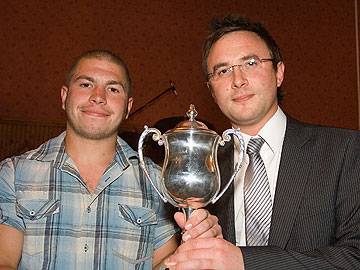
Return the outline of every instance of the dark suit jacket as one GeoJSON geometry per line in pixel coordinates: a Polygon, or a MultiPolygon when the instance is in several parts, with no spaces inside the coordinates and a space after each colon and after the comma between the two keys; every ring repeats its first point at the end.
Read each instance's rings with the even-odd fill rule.
{"type": "MultiPolygon", "coordinates": [[[[276,188],[269,239],[269,246],[263,247],[241,247],[244,258],[245,270],[258,269],[287,269],[360,269],[360,132],[341,129],[302,124],[288,117],[287,126],[284,141],[276,188]]],[[[209,207],[210,212],[217,215],[223,230],[224,238],[235,244],[233,185],[214,205],[209,207]]],[[[219,159],[221,175],[223,184],[228,181],[233,171],[233,145],[228,144],[227,149],[219,150],[219,159]]]]}

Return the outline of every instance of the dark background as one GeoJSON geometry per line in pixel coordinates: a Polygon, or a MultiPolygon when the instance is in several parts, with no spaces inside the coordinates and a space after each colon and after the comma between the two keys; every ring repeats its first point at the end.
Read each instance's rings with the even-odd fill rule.
{"type": "Polygon", "coordinates": [[[128,64],[134,85],[135,110],[170,87],[169,80],[174,81],[178,96],[169,90],[152,104],[125,122],[122,131],[141,133],[144,125],[153,126],[160,119],[185,115],[190,103],[194,103],[199,113],[199,118],[208,122],[219,132],[229,127],[228,121],[222,116],[206,88],[201,71],[201,47],[207,32],[207,24],[212,17],[235,13],[263,22],[277,41],[282,51],[286,66],[285,79],[283,87],[286,93],[282,106],[288,113],[302,121],[355,129],[359,128],[357,69],[357,60],[356,24],[356,0],[332,1],[311,0],[291,1],[287,0],[215,1],[109,1],[0,1],[0,91],[1,95],[0,120],[15,120],[43,123],[61,124],[66,121],[60,105],[60,89],[64,80],[65,73],[74,57],[86,50],[97,48],[108,49],[120,54],[128,64]]]}

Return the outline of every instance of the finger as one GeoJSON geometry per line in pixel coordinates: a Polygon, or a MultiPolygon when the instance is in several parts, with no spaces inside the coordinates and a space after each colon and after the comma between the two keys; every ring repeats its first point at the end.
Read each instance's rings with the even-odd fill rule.
{"type": "Polygon", "coordinates": [[[202,223],[201,223],[197,226],[185,232],[182,237],[183,241],[188,241],[189,239],[204,238],[212,238],[214,237],[219,238],[223,238],[221,226],[220,225],[216,225],[210,228],[208,222],[204,222],[202,223]]]}
{"type": "MultiPolygon", "coordinates": [[[[205,262],[212,259],[213,257],[208,254],[212,253],[207,249],[199,249],[197,250],[187,251],[179,253],[170,257],[166,259],[164,263],[168,267],[172,266],[174,270],[176,265],[176,269],[205,269],[200,266],[203,265],[207,265],[203,263],[205,262]],[[202,261],[202,263],[199,262],[202,261]]],[[[207,269],[209,268],[208,266],[207,269]]]]}
{"type": "Polygon", "coordinates": [[[168,268],[170,270],[199,270],[218,269],[222,269],[220,268],[216,268],[212,266],[214,264],[212,259],[198,259],[194,260],[186,260],[169,265],[165,264],[168,268]]]}
{"type": "Polygon", "coordinates": [[[177,212],[174,214],[174,218],[176,222],[181,229],[184,229],[185,227],[185,215],[181,212],[177,212]]]}
{"type": "MultiPolygon", "coordinates": [[[[216,222],[217,224],[217,219],[215,216],[211,216],[207,210],[203,209],[197,209],[199,210],[194,210],[191,215],[186,222],[184,228],[187,230],[191,230],[192,228],[196,228],[195,230],[193,229],[191,234],[195,234],[199,230],[200,234],[204,232],[208,229],[212,227],[216,222]]],[[[192,235],[196,238],[199,234],[198,232],[196,235],[192,235]]]]}
{"type": "MultiPolygon", "coordinates": [[[[208,215],[208,212],[204,210],[201,214],[200,211],[196,217],[194,214],[193,220],[195,220],[195,217],[200,218],[200,219],[204,217],[204,213],[206,214],[206,218],[201,220],[201,222],[194,226],[192,222],[191,228],[186,231],[183,236],[183,241],[186,241],[191,238],[202,238],[217,237],[222,238],[222,231],[221,227],[218,223],[218,219],[217,217],[212,215],[208,215]]],[[[187,223],[185,228],[188,228],[189,223],[187,223]]],[[[190,223],[190,218],[189,221],[190,223]]]]}
{"type": "Polygon", "coordinates": [[[222,254],[223,256],[221,249],[217,248],[213,248],[211,244],[204,248],[196,248],[197,244],[191,244],[186,246],[188,248],[182,248],[182,250],[178,250],[177,253],[169,257],[164,263],[168,266],[172,266],[172,269],[218,269],[214,267],[219,261],[218,255],[222,254]],[[213,259],[216,258],[216,260],[213,259]]]}
{"type": "Polygon", "coordinates": [[[207,219],[209,216],[210,215],[208,211],[204,209],[198,209],[193,211],[186,223],[186,225],[190,225],[191,223],[191,227],[197,226],[199,224],[203,221],[207,219]]]}
{"type": "Polygon", "coordinates": [[[179,253],[196,250],[197,249],[210,249],[222,247],[226,246],[226,241],[222,239],[214,238],[198,238],[196,239],[192,239],[188,241],[183,243],[177,248],[177,252],[179,253]]]}
{"type": "Polygon", "coordinates": [[[172,267],[170,269],[182,270],[180,269],[235,269],[239,270],[244,269],[244,265],[242,253],[240,249],[223,239],[211,238],[206,239],[193,239],[180,245],[177,250],[177,252],[168,258],[164,263],[172,267]]]}
{"type": "Polygon", "coordinates": [[[192,236],[189,238],[213,238],[211,237],[219,238],[223,238],[222,229],[220,225],[219,224],[215,224],[214,226],[202,233],[197,236],[190,235],[192,236]]]}

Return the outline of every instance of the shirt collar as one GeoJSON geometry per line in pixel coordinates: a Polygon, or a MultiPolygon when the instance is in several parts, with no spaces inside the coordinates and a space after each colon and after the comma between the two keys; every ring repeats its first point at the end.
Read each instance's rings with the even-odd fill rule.
{"type": "Polygon", "coordinates": [[[263,127],[259,132],[258,135],[262,137],[265,141],[266,143],[273,152],[276,152],[276,149],[281,149],[285,133],[286,127],[286,116],[279,106],[276,112],[263,127]]]}
{"type": "MultiPolygon", "coordinates": [[[[41,146],[37,152],[40,152],[36,155],[35,159],[47,162],[53,162],[55,167],[61,168],[65,162],[69,162],[70,157],[66,154],[65,147],[65,139],[66,133],[64,130],[60,135],[56,137],[51,139],[42,146],[41,146]],[[47,150],[45,151],[43,150],[41,151],[42,148],[47,150]],[[43,152],[45,154],[39,154],[43,152]]],[[[130,159],[134,158],[138,159],[138,155],[124,140],[117,136],[116,151],[114,162],[119,163],[120,167],[124,169],[130,165],[130,159]]]]}
{"type": "Polygon", "coordinates": [[[124,140],[119,137],[117,139],[116,151],[115,160],[119,163],[122,168],[128,167],[130,163],[130,159],[138,159],[138,153],[133,150],[124,140]]]}
{"type": "Polygon", "coordinates": [[[250,139],[253,137],[255,138],[260,136],[264,139],[266,143],[273,153],[277,152],[277,149],[281,149],[283,141],[285,135],[286,125],[286,116],[279,106],[275,113],[269,120],[261,129],[256,136],[251,136],[247,134],[241,132],[245,143],[245,149],[250,139]]]}

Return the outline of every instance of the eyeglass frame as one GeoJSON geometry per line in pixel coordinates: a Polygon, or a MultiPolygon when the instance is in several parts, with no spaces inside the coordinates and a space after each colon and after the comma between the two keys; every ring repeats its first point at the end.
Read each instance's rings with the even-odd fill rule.
{"type": "MultiPolygon", "coordinates": [[[[243,57],[242,60],[244,63],[242,64],[236,64],[228,66],[225,66],[224,64],[225,69],[222,70],[227,70],[229,71],[229,75],[233,72],[235,67],[239,67],[242,71],[243,70],[242,68],[244,64],[245,62],[255,58],[256,61],[257,59],[260,63],[265,62],[271,61],[272,62],[276,60],[273,58],[261,58],[256,55],[250,55],[252,56],[243,57]]],[[[218,69],[213,72],[207,74],[207,78],[208,78],[206,82],[208,84],[214,76],[214,75],[216,72],[220,67],[218,69]]],[[[218,79],[214,81],[219,81],[218,79]]],[[[224,78],[226,78],[225,76],[224,78]]]]}

